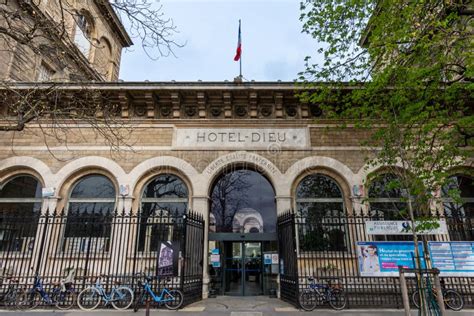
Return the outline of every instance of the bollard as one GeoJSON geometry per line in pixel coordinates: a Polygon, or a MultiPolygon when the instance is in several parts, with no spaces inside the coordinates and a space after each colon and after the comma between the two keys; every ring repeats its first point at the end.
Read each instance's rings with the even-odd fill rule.
{"type": "Polygon", "coordinates": [[[150,316],[150,302],[151,301],[147,300],[146,301],[145,316],[150,316]]]}
{"type": "Polygon", "coordinates": [[[440,281],[439,276],[439,270],[435,269],[438,271],[435,271],[434,276],[434,281],[437,294],[436,299],[437,297],[437,303],[438,303],[441,315],[442,316],[446,315],[445,314],[445,308],[443,295],[440,281]]]}

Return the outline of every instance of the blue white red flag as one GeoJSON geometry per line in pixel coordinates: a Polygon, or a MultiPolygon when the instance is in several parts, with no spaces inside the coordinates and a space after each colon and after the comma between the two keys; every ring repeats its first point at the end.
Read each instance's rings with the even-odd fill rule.
{"type": "Polygon", "coordinates": [[[239,19],[239,21],[238,40],[236,52],[236,54],[234,58],[234,61],[238,61],[241,57],[242,51],[241,34],[241,23],[239,19]]]}

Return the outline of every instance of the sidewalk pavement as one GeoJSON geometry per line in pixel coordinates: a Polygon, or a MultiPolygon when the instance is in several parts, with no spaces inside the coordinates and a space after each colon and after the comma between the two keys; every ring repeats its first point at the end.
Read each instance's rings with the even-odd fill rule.
{"type": "MultiPolygon", "coordinates": [[[[254,297],[233,297],[221,296],[217,298],[207,299],[190,305],[178,311],[169,311],[165,309],[154,309],[150,311],[150,315],[163,316],[267,316],[308,316],[312,315],[325,316],[337,315],[354,316],[404,316],[404,311],[397,309],[349,309],[341,311],[336,311],[329,309],[318,309],[312,312],[301,311],[289,304],[278,299],[260,296],[254,297]]],[[[99,309],[91,312],[84,312],[80,310],[61,311],[57,310],[13,311],[1,311],[0,315],[11,315],[40,316],[44,315],[67,316],[90,316],[94,315],[107,316],[143,316],[147,314],[143,308],[136,313],[130,310],[126,311],[116,311],[112,309],[99,309]]],[[[474,310],[465,310],[458,312],[447,312],[446,316],[463,316],[474,315],[474,310]]],[[[412,315],[418,315],[418,310],[413,310],[412,315]]]]}

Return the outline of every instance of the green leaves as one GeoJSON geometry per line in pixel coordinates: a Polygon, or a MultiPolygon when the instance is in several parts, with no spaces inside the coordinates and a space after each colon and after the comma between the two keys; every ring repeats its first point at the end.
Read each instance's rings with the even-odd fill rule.
{"type": "Polygon", "coordinates": [[[356,0],[307,0],[301,2],[303,31],[313,36],[316,42],[325,42],[318,51],[323,61],[313,64],[306,58],[306,69],[300,76],[309,88],[316,82],[318,88],[312,93],[304,93],[300,96],[307,102],[319,104],[327,119],[354,123],[356,127],[371,130],[370,139],[362,144],[371,148],[371,154],[367,161],[370,166],[392,166],[400,178],[399,188],[405,189],[414,200],[414,205],[428,205],[436,197],[436,193],[446,182],[453,169],[464,164],[467,158],[472,157],[472,147],[474,143],[474,86],[472,25],[472,11],[463,11],[465,6],[456,1],[356,0]]]}

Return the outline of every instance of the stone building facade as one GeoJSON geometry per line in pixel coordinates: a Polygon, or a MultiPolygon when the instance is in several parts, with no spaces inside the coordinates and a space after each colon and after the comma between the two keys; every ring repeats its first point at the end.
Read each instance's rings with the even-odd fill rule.
{"type": "Polygon", "coordinates": [[[59,5],[59,0],[37,1],[15,1],[0,2],[2,9],[2,18],[0,22],[0,26],[6,29],[6,34],[0,35],[0,80],[17,81],[76,81],[81,80],[114,81],[118,79],[122,49],[131,46],[132,42],[124,27],[108,1],[63,1],[59,5]]]}
{"type": "MultiPolygon", "coordinates": [[[[182,214],[190,210],[202,214],[205,221],[203,250],[202,273],[204,296],[208,295],[213,277],[221,294],[253,295],[268,293],[272,282],[278,282],[279,270],[270,268],[263,277],[256,271],[236,281],[235,275],[220,275],[216,270],[234,265],[240,268],[240,261],[225,262],[224,257],[244,256],[248,267],[263,260],[263,254],[278,254],[276,222],[277,217],[292,209],[302,213],[322,208],[323,227],[338,226],[342,223],[331,220],[334,216],[376,216],[383,219],[397,219],[396,212],[387,202],[402,202],[402,197],[379,196],[376,204],[371,205],[366,201],[378,176],[386,175],[383,167],[367,166],[364,159],[372,153],[360,144],[369,134],[350,125],[342,130],[336,122],[326,119],[317,105],[301,103],[295,96],[296,87],[291,83],[230,83],[118,83],[90,84],[88,88],[106,94],[109,102],[118,103],[117,117],[130,127],[117,126],[117,130],[127,135],[127,141],[132,147],[123,146],[118,152],[111,152],[101,135],[96,135],[88,125],[75,125],[67,129],[67,144],[57,142],[53,137],[49,139],[39,127],[32,124],[23,132],[3,132],[0,142],[0,183],[5,187],[15,178],[28,176],[34,178],[47,194],[36,196],[37,208],[25,211],[47,214],[60,210],[81,212],[80,202],[89,208],[94,203],[104,203],[104,207],[135,215],[164,209],[182,214]],[[97,200],[74,196],[80,188],[87,193],[87,182],[91,192],[109,186],[110,194],[97,200]],[[211,255],[213,249],[220,249],[220,263],[214,263],[211,255]],[[230,181],[237,191],[223,196],[230,181]]],[[[323,257],[312,257],[312,266],[322,273],[340,275],[337,265],[349,267],[344,273],[354,279],[358,276],[357,258],[352,251],[356,241],[362,239],[353,229],[329,229],[325,230],[323,257]]],[[[472,190],[472,167],[451,171],[456,180],[471,179],[463,184],[464,211],[466,234],[456,240],[470,240],[474,237],[472,227],[474,215],[472,190]]],[[[85,87],[69,84],[61,87],[70,94],[85,87]]],[[[32,87],[27,84],[18,84],[17,89],[26,91],[32,87]]],[[[300,256],[301,270],[309,259],[300,256]]],[[[152,241],[145,241],[141,247],[147,250],[152,241]]],[[[305,239],[298,239],[302,246],[305,239]]]]}

